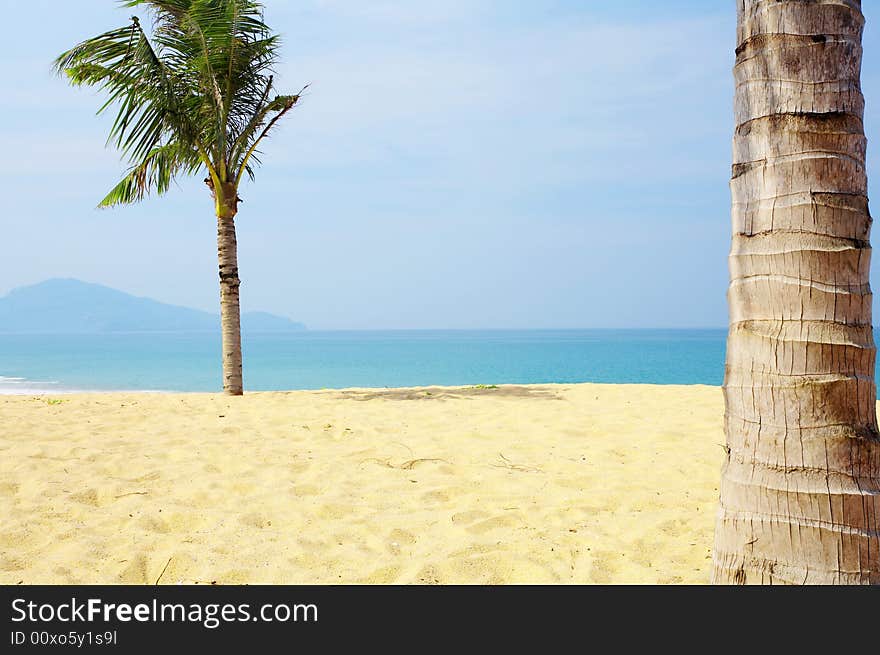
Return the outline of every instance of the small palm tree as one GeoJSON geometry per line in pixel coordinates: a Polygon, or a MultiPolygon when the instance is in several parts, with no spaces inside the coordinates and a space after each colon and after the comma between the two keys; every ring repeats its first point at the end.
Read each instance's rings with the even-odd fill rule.
{"type": "Polygon", "coordinates": [[[262,4],[251,0],[121,0],[124,7],[146,6],[153,18],[152,36],[148,37],[136,16],[129,25],[86,40],[58,57],[54,67],[75,85],[97,86],[109,95],[99,113],[113,107],[118,110],[108,138],[127,158],[132,168],[98,205],[104,207],[138,202],[151,192],[164,194],[178,175],[207,174],[205,181],[213,197],[217,220],[224,391],[234,396],[243,394],[237,247],[234,219],[238,211],[239,187],[245,174],[253,178],[261,142],[299,100],[301,95],[274,95],[272,69],[277,60],[279,40],[263,21],[262,4]]]}

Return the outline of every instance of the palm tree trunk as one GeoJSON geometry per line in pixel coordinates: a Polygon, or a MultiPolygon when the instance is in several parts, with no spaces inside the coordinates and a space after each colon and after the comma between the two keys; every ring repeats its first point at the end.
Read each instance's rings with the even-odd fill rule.
{"type": "Polygon", "coordinates": [[[239,291],[240,283],[237,260],[237,244],[234,221],[235,211],[220,211],[217,218],[218,230],[218,250],[220,289],[223,376],[224,393],[231,395],[243,395],[239,291]]]}
{"type": "Polygon", "coordinates": [[[724,389],[727,456],[722,473],[720,509],[717,518],[712,577],[714,583],[880,584],[880,440],[876,423],[875,352],[871,323],[870,254],[862,95],[860,89],[862,16],[860,0],[738,0],[738,22],[732,210],[733,235],[730,259],[730,321],[724,389]]]}

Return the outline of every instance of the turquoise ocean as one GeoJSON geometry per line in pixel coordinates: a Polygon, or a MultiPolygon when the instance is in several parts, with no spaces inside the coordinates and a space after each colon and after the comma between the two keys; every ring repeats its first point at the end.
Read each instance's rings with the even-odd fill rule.
{"type": "MultiPolygon", "coordinates": [[[[260,333],[244,335],[245,388],[252,391],[360,387],[601,382],[605,383],[695,384],[720,385],[723,378],[726,330],[591,330],[391,331],[308,331],[280,334],[260,333]]],[[[221,384],[219,333],[136,333],[89,335],[0,335],[0,393],[46,393],[82,390],[219,391],[221,384]]]]}

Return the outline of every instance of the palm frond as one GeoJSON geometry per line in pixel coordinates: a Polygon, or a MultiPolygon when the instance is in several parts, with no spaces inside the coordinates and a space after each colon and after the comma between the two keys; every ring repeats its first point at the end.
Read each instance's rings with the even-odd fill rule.
{"type": "Polygon", "coordinates": [[[177,171],[198,172],[197,161],[207,169],[216,189],[233,182],[237,185],[244,173],[252,176],[257,146],[299,99],[298,95],[279,95],[270,100],[280,41],[264,22],[262,4],[254,0],[120,0],[123,7],[146,9],[152,18],[149,36],[135,16],[129,26],[107,32],[79,44],[56,59],[55,70],[65,73],[72,84],[98,87],[107,94],[99,113],[115,108],[116,114],[107,141],[119,149],[132,165],[128,174],[100,204],[107,206],[141,199],[150,189],[163,193],[177,171]]]}
{"type": "MultiPolygon", "coordinates": [[[[230,158],[231,168],[236,171],[235,178],[236,182],[240,181],[243,172],[247,170],[251,161],[261,162],[255,156],[258,147],[263,140],[276,125],[280,119],[298,103],[306,86],[299,94],[284,96],[277,96],[272,100],[267,102],[264,97],[263,103],[254,114],[242,132],[237,137],[232,149],[230,158]],[[273,118],[269,119],[269,115],[276,114],[273,118]]],[[[248,175],[253,178],[252,170],[248,175]]]]}
{"type": "Polygon", "coordinates": [[[143,158],[137,165],[132,167],[127,174],[105,197],[98,206],[103,208],[123,204],[128,204],[140,201],[152,191],[160,195],[166,193],[179,173],[193,174],[197,172],[203,163],[190,151],[181,147],[180,143],[171,143],[156,147],[143,158]]]}

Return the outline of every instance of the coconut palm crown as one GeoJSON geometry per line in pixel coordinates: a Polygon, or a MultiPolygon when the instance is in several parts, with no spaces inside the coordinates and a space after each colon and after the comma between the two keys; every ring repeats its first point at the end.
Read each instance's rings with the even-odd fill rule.
{"type": "Polygon", "coordinates": [[[150,193],[164,194],[178,175],[206,174],[205,182],[212,192],[218,224],[218,248],[220,252],[221,304],[224,339],[224,388],[230,393],[241,394],[240,335],[226,333],[239,331],[237,250],[233,219],[238,209],[238,189],[245,174],[252,178],[263,140],[300,99],[300,94],[276,95],[272,70],[278,59],[279,39],[263,21],[263,4],[250,0],[121,0],[122,7],[145,7],[153,20],[149,37],[137,16],[129,24],[84,41],[58,57],[53,66],[74,85],[99,87],[108,97],[98,113],[113,109],[117,112],[107,141],[122,152],[130,166],[125,176],[98,205],[104,207],[137,202],[150,193]],[[227,354],[234,370],[227,370],[227,354]]]}

